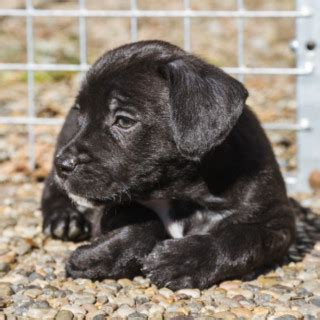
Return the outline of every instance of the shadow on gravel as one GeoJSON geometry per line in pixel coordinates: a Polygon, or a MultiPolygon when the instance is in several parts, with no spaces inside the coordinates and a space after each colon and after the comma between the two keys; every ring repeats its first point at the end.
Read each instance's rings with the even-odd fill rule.
{"type": "Polygon", "coordinates": [[[320,241],[320,216],[313,212],[311,209],[303,207],[299,202],[291,198],[291,202],[295,210],[296,222],[296,239],[294,244],[290,247],[288,256],[286,262],[298,262],[302,260],[307,254],[311,252],[316,242],[320,241]]]}

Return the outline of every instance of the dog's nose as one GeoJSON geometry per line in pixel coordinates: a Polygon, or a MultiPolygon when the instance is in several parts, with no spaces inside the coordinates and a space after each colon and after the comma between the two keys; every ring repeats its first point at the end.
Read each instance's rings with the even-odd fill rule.
{"type": "Polygon", "coordinates": [[[65,157],[60,156],[62,155],[57,155],[55,159],[55,163],[58,174],[58,175],[62,176],[66,176],[72,172],[76,167],[77,165],[77,161],[75,157],[71,156],[65,157]]]}

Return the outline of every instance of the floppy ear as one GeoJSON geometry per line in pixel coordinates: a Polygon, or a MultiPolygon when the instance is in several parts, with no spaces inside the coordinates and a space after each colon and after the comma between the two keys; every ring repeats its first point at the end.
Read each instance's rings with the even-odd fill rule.
{"type": "Polygon", "coordinates": [[[241,83],[214,66],[207,64],[195,57],[186,55],[167,63],[160,68],[160,72],[169,83],[169,92],[171,119],[174,138],[178,148],[183,155],[190,159],[198,160],[208,151],[222,143],[229,133],[237,121],[242,112],[248,93],[241,83]]]}

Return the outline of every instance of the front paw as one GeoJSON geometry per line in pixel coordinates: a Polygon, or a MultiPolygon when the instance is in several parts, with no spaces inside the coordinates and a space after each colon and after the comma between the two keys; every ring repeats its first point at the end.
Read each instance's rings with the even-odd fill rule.
{"type": "Polygon", "coordinates": [[[63,240],[68,241],[80,241],[88,239],[90,236],[90,231],[91,227],[90,222],[86,219],[82,213],[70,208],[67,208],[60,211],[56,211],[49,215],[44,218],[43,226],[43,230],[46,235],[50,235],[54,238],[63,240]]]}
{"type": "Polygon", "coordinates": [[[77,278],[89,278],[89,274],[88,273],[92,268],[94,263],[87,253],[89,249],[89,245],[85,245],[77,248],[71,255],[69,259],[66,264],[66,274],[68,277],[77,278]]]}
{"type": "Polygon", "coordinates": [[[107,256],[105,252],[100,252],[99,247],[98,247],[91,244],[78,247],[71,255],[66,265],[66,275],[72,278],[86,278],[94,280],[100,280],[105,278],[109,275],[108,266],[112,265],[107,256]]]}
{"type": "Polygon", "coordinates": [[[189,257],[187,248],[185,248],[182,239],[170,239],[164,241],[157,245],[149,255],[145,258],[142,271],[151,281],[159,287],[167,287],[173,290],[177,290],[183,288],[199,287],[200,285],[197,275],[199,271],[197,257],[189,257]]]}

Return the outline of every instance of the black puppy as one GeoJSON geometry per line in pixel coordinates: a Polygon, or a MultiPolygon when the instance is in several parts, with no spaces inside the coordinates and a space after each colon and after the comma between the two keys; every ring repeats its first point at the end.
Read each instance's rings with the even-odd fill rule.
{"type": "Polygon", "coordinates": [[[257,119],[245,104],[247,92],[243,85],[219,69],[166,42],[156,41],[145,41],[126,45],[104,54],[87,73],[73,107],[67,117],[59,138],[52,172],[46,184],[42,201],[45,231],[63,240],[81,240],[91,236],[97,238],[90,244],[79,247],[72,255],[67,265],[67,274],[74,278],[81,277],[94,279],[132,277],[142,273],[158,285],[173,288],[193,287],[204,288],[224,279],[243,275],[258,267],[281,260],[294,238],[294,217],[287,197],[284,183],[270,145],[257,119]]]}

